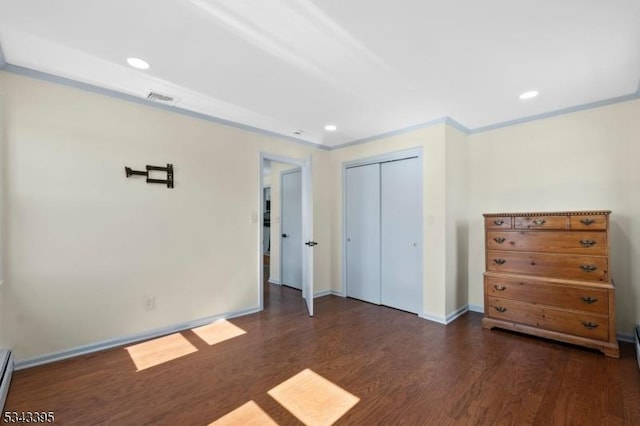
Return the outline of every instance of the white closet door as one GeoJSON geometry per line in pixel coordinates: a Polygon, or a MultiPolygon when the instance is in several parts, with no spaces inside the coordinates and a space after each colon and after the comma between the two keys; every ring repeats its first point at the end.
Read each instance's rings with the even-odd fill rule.
{"type": "Polygon", "coordinates": [[[293,172],[286,172],[281,175],[281,201],[282,205],[281,218],[281,234],[282,262],[281,283],[298,289],[302,289],[302,252],[303,246],[302,223],[302,204],[301,195],[302,191],[301,170],[293,172]]]}
{"type": "Polygon", "coordinates": [[[421,212],[421,171],[418,157],[404,160],[381,163],[381,303],[385,305],[410,312],[419,313],[422,302],[421,295],[421,253],[422,231],[420,212],[421,212]]]}
{"type": "Polygon", "coordinates": [[[373,303],[380,304],[380,164],[372,164],[345,169],[346,189],[346,280],[347,296],[373,303]]]}

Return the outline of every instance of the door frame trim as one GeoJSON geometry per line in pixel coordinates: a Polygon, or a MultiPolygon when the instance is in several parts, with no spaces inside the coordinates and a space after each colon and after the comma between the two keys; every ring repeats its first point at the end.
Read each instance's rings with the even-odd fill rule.
{"type": "MultiPolygon", "coordinates": [[[[263,151],[259,151],[259,174],[258,187],[260,212],[264,201],[263,189],[264,185],[264,161],[267,160],[298,166],[302,169],[308,164],[306,159],[302,159],[275,154],[263,151]]],[[[259,309],[260,311],[264,310],[264,282],[263,257],[263,252],[262,243],[264,236],[264,226],[260,223],[258,235],[258,253],[257,257],[258,273],[258,281],[259,309]]],[[[302,195],[303,199],[306,190],[303,184],[302,191],[302,195]]],[[[303,210],[303,215],[311,213],[303,210]]],[[[313,182],[311,182],[311,186],[313,186],[313,182]]]]}
{"type": "Polygon", "coordinates": [[[424,172],[423,149],[421,145],[417,147],[410,148],[352,160],[342,162],[341,169],[342,205],[341,212],[342,216],[341,231],[341,244],[342,248],[341,259],[342,264],[341,271],[341,285],[340,290],[341,296],[346,297],[347,293],[346,261],[347,256],[346,231],[346,205],[347,201],[346,192],[346,169],[366,165],[402,160],[417,157],[420,161],[420,195],[421,199],[419,204],[420,208],[419,214],[421,219],[420,228],[421,232],[420,239],[420,265],[421,283],[420,290],[421,304],[419,314],[424,311],[424,200],[424,172]]]}

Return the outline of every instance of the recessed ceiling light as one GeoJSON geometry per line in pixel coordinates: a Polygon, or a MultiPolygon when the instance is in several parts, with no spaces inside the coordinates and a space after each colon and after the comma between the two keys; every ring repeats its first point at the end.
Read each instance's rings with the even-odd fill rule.
{"type": "Polygon", "coordinates": [[[329,125],[325,125],[324,129],[327,131],[331,131],[329,132],[335,131],[337,130],[337,126],[333,124],[327,124],[329,125]]]}
{"type": "Polygon", "coordinates": [[[530,91],[529,91],[522,93],[519,97],[520,99],[525,100],[534,98],[538,96],[538,91],[534,90],[530,91]]]}
{"type": "Polygon", "coordinates": [[[146,61],[142,59],[134,57],[129,57],[131,58],[127,58],[127,63],[131,66],[138,69],[148,69],[151,65],[146,61]]]}

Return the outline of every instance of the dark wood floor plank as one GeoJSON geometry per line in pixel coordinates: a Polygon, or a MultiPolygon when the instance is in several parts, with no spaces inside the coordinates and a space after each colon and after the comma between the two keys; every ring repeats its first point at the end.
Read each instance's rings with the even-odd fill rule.
{"type": "Polygon", "coordinates": [[[316,300],[316,317],[308,317],[300,292],[289,288],[265,284],[265,311],[231,320],[233,324],[247,331],[244,335],[210,346],[189,329],[180,334],[199,350],[160,365],[139,371],[124,347],[15,372],[5,409],[12,411],[54,411],[59,424],[79,425],[96,424],[123,425],[156,424],[206,425],[252,400],[280,425],[298,425],[302,422],[268,394],[270,390],[305,369],[310,369],[359,398],[359,402],[338,420],[337,424],[477,425],[488,424],[523,425],[585,424],[640,425],[640,378],[633,345],[621,344],[621,359],[612,359],[587,349],[505,331],[482,329],[480,314],[468,313],[447,326],[429,322],[407,313],[350,299],[328,296],[316,300]]]}

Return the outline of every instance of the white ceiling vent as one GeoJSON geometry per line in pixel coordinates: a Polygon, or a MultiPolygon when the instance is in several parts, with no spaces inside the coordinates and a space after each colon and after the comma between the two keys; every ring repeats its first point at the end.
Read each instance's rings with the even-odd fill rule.
{"type": "Polygon", "coordinates": [[[162,94],[160,93],[152,91],[148,93],[147,98],[149,100],[165,103],[173,103],[175,100],[175,98],[171,96],[162,94]]]}

